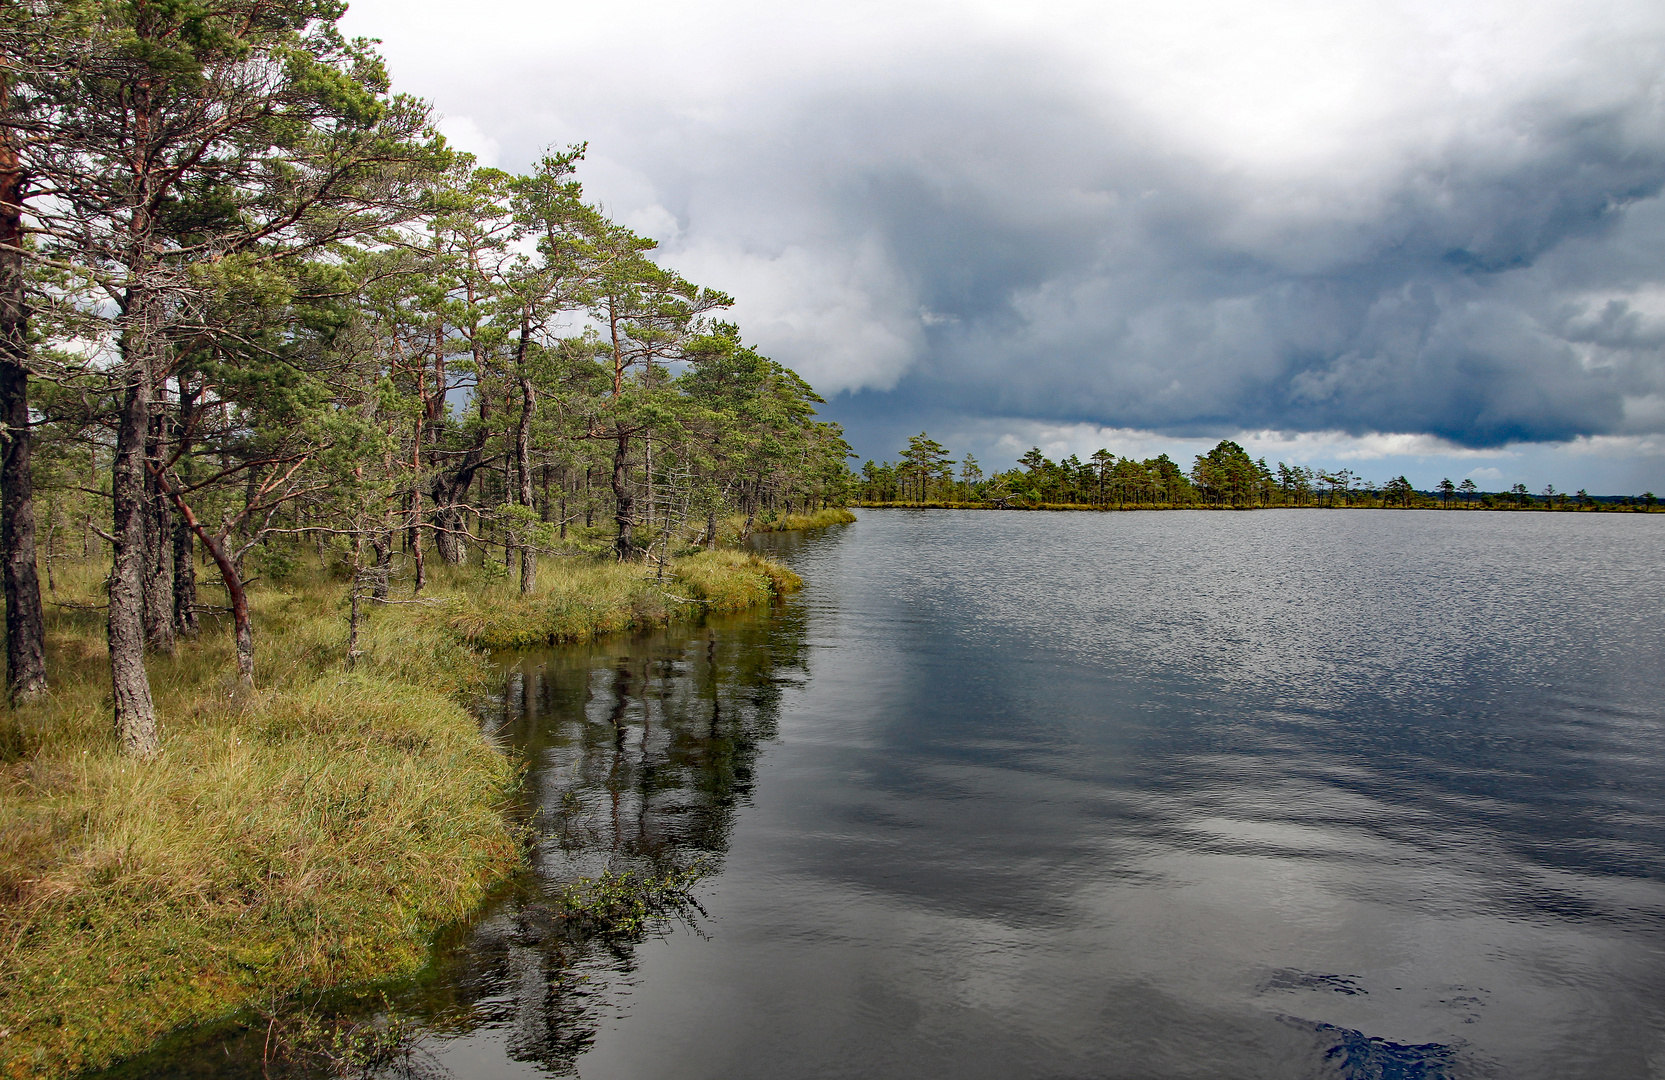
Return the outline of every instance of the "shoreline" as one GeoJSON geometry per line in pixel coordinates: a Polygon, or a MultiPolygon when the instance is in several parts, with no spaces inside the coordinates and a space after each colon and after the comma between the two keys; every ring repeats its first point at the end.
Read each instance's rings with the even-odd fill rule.
{"type": "Polygon", "coordinates": [[[1271,505],[1147,504],[1109,505],[1062,503],[995,505],[985,502],[960,502],[940,501],[918,502],[868,502],[854,501],[849,505],[864,509],[1031,511],[1085,512],[1102,513],[1170,511],[1232,511],[1295,510],[1306,511],[1361,510],[1514,513],[1665,513],[1665,504],[1655,507],[1603,504],[1586,507],[1503,506],[1418,504],[1410,506],[1383,505],[1378,500],[1364,505],[1275,504],[1271,505]]]}
{"type": "Polygon", "coordinates": [[[506,585],[459,581],[435,589],[428,604],[380,609],[359,628],[360,660],[346,671],[346,585],[318,571],[251,592],[257,636],[257,690],[237,690],[229,629],[181,642],[177,656],[149,659],[163,731],[163,753],[148,763],[122,756],[109,723],[99,566],[63,567],[47,620],[53,687],[44,703],[0,715],[0,1077],[63,1077],[110,1066],[203,1027],[271,1013],[299,995],[410,978],[428,964],[435,935],[469,917],[524,861],[508,812],[520,767],[482,732],[469,706],[488,678],[485,649],[578,641],[757,607],[801,586],[796,573],[751,553],[722,549],[671,560],[662,583],[639,564],[571,563],[531,597],[510,596],[506,585]]]}

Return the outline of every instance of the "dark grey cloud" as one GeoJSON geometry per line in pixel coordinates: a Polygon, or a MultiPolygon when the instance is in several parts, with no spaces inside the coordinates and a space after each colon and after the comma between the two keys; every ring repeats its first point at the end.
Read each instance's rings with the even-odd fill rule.
{"type": "Polygon", "coordinates": [[[918,147],[917,158],[851,169],[838,188],[838,214],[848,232],[877,234],[935,324],[925,327],[925,350],[895,390],[921,407],[1181,432],[1226,428],[1423,432],[1475,446],[1630,431],[1625,402],[1661,392],[1661,333],[1620,295],[1657,288],[1665,274],[1658,198],[1665,176],[1661,142],[1632,135],[1660,118],[1652,102],[1598,116],[1548,117],[1541,108],[1513,118],[1513,130],[1432,149],[1378,196],[1372,210],[1245,232],[1238,226],[1268,194],[1263,186],[1134,145],[1084,110],[1070,111],[1007,83],[997,103],[953,98],[954,108],[920,108],[908,98],[818,120],[885,133],[894,144],[918,147]],[[1499,140],[1516,144],[1509,161],[1492,157],[1499,140]]]}
{"type": "Polygon", "coordinates": [[[1225,19],[1201,0],[1187,0],[1178,22],[1150,30],[1167,9],[1133,12],[1098,44],[1070,41],[1072,22],[1013,33],[1002,5],[908,6],[891,34],[876,9],[837,23],[832,14],[776,16],[774,8],[712,8],[705,31],[684,20],[624,58],[583,42],[550,59],[523,48],[500,63],[449,70],[458,47],[412,54],[440,107],[492,136],[510,167],[551,143],[589,139],[588,184],[621,219],[661,239],[666,261],[741,298],[736,313],[748,335],[836,398],[829,411],[879,440],[933,423],[1091,424],[1188,437],[1251,430],[1429,435],[1466,448],[1665,433],[1665,15],[1647,2],[1306,5],[1288,0],[1262,24],[1225,19]],[[1316,20],[1331,22],[1308,44],[1278,37],[1316,20]]]}

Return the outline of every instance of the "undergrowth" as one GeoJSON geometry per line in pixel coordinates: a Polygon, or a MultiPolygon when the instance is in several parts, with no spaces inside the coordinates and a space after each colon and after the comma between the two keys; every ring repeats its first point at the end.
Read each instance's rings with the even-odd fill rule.
{"type": "MultiPolygon", "coordinates": [[[[400,976],[421,967],[433,931],[467,915],[520,858],[503,809],[515,775],[508,758],[485,741],[462,703],[483,689],[487,667],[475,649],[581,640],[616,631],[653,628],[708,611],[741,611],[802,586],[793,571],[750,553],[721,548],[672,559],[662,579],[653,568],[580,558],[544,561],[539,590],[529,597],[480,568],[437,567],[423,602],[374,610],[359,631],[357,664],[346,669],[345,584],[326,571],[290,570],[250,592],[256,638],[256,690],[236,682],[229,628],[210,624],[175,655],[148,659],[164,751],[148,763],[122,756],[112,730],[99,565],[60,566],[48,608],[50,695],[19,711],[0,706],[0,1078],[65,1076],[134,1054],[173,1030],[245,1013],[278,1015],[276,1003],[300,993],[400,976]]],[[[565,903],[572,929],[621,934],[683,901],[692,880],[605,879],[581,884],[565,903]]],[[[282,1040],[312,1053],[325,1044],[297,1029],[282,1040]]]]}

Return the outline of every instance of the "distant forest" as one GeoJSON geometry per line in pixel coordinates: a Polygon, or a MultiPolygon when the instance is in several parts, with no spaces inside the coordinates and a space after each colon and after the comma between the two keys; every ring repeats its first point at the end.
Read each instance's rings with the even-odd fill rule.
{"type": "Polygon", "coordinates": [[[1225,439],[1207,453],[1196,456],[1189,472],[1164,454],[1141,461],[1100,449],[1084,461],[1074,454],[1055,463],[1034,446],[1010,470],[985,476],[972,454],[954,461],[946,448],[923,432],[911,438],[896,462],[864,463],[853,496],[859,505],[924,505],[1041,508],[1139,509],[1296,507],[1593,510],[1653,511],[1659,501],[1651,490],[1639,496],[1590,496],[1585,489],[1565,493],[1548,484],[1535,495],[1522,483],[1502,492],[1481,492],[1470,478],[1456,483],[1446,477],[1433,491],[1418,491],[1403,474],[1376,484],[1349,469],[1329,471],[1252,459],[1241,445],[1225,439]]]}

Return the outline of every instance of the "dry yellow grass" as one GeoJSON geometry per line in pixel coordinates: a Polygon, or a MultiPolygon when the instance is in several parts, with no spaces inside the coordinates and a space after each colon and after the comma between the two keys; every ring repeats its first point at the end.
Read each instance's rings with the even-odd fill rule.
{"type": "MultiPolygon", "coordinates": [[[[500,809],[514,774],[508,758],[485,741],[459,699],[484,677],[480,660],[416,607],[379,611],[360,637],[365,656],[352,674],[341,668],[345,634],[339,586],[315,581],[292,591],[255,593],[258,691],[236,694],[228,635],[213,632],[150,665],[163,733],[163,754],[149,763],[121,757],[111,730],[100,611],[54,606],[48,635],[53,691],[45,704],[17,712],[0,709],[0,1077],[63,1076],[137,1052],[167,1032],[306,989],[395,976],[420,967],[432,932],[474,910],[490,884],[515,866],[519,852],[500,809]]],[[[59,575],[59,598],[95,604],[96,571],[59,575]],[[66,576],[81,595],[65,597],[66,576]]]]}
{"type": "Polygon", "coordinates": [[[806,514],[788,514],[755,523],[753,531],[761,533],[791,531],[827,527],[832,525],[853,523],[857,520],[856,516],[845,507],[824,509],[806,514]]]}
{"type": "Polygon", "coordinates": [[[586,640],[611,632],[647,629],[698,616],[702,610],[737,611],[768,602],[774,596],[801,588],[801,580],[791,570],[753,554],[720,548],[672,560],[661,582],[653,567],[607,561],[567,560],[539,567],[539,591],[522,597],[511,583],[501,583],[485,588],[461,588],[436,592],[447,601],[440,618],[444,625],[472,644],[496,649],[586,640]]]}

